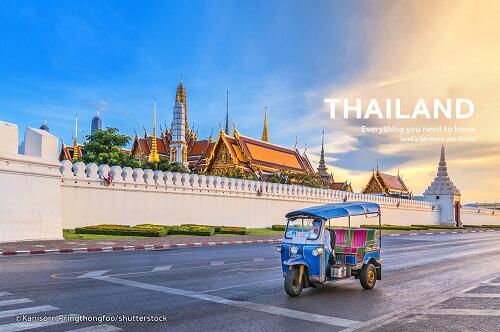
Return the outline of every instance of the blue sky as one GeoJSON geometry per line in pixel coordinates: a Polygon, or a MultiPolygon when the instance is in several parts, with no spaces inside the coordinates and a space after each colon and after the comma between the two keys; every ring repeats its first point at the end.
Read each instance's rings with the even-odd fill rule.
{"type": "MultiPolygon", "coordinates": [[[[114,126],[126,133],[151,127],[151,106],[154,95],[158,98],[159,118],[170,124],[176,86],[182,74],[188,93],[189,121],[199,128],[200,136],[208,136],[212,128],[216,131],[224,115],[226,89],[230,90],[230,118],[241,132],[253,136],[260,136],[264,107],[268,106],[273,142],[292,146],[296,137],[282,134],[277,130],[281,125],[309,112],[312,104],[317,108],[323,106],[322,98],[308,100],[306,92],[344,80],[362,67],[362,54],[351,53],[344,38],[347,34],[349,5],[335,6],[328,1],[313,7],[308,1],[296,2],[292,8],[289,1],[174,1],[5,1],[0,4],[0,58],[0,111],[3,119],[16,123],[21,127],[38,126],[47,118],[51,131],[66,142],[71,141],[74,114],[78,112],[83,133],[88,133],[91,119],[96,110],[100,110],[105,126],[114,126]]],[[[302,142],[317,140],[320,132],[302,131],[294,125],[296,132],[302,142]]]]}
{"type": "MultiPolygon", "coordinates": [[[[227,89],[230,93],[229,103],[230,119],[245,136],[261,137],[264,107],[269,107],[270,142],[292,147],[297,135],[301,149],[307,144],[309,157],[314,163],[318,160],[322,128],[326,133],[327,163],[338,181],[351,180],[355,190],[361,191],[376,163],[386,172],[395,173],[400,169],[409,187],[418,195],[424,190],[436,173],[440,144],[401,144],[398,137],[361,135],[358,122],[331,120],[322,99],[336,97],[399,97],[405,100],[456,95],[473,99],[478,108],[477,115],[466,125],[478,127],[478,142],[473,144],[454,143],[446,145],[450,174],[469,200],[500,200],[500,192],[487,193],[481,188],[489,184],[488,175],[499,168],[500,145],[496,127],[500,98],[493,87],[498,87],[500,74],[499,24],[491,13],[497,12],[497,3],[485,1],[480,7],[468,1],[261,1],[18,1],[0,0],[0,120],[19,124],[21,136],[27,126],[39,127],[46,118],[52,133],[67,143],[71,143],[75,112],[80,117],[80,140],[90,132],[90,122],[96,111],[100,111],[105,126],[117,127],[129,135],[152,127],[152,103],[155,96],[158,100],[158,120],[170,125],[176,87],[181,76],[187,89],[189,120],[199,131],[199,136],[204,139],[224,121],[227,89]]],[[[422,122],[410,125],[436,125],[422,122]]]]}

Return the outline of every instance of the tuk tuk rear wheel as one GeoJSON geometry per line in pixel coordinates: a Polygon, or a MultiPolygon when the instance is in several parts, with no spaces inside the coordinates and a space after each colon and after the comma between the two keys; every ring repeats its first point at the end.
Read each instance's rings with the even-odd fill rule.
{"type": "MultiPolygon", "coordinates": [[[[287,294],[291,297],[295,297],[300,295],[302,291],[303,287],[303,282],[299,283],[298,281],[299,277],[299,270],[296,268],[290,268],[285,277],[284,283],[284,287],[287,294]]],[[[306,277],[304,273],[303,278],[303,279],[306,277]]]]}
{"type": "Polygon", "coordinates": [[[373,264],[369,264],[364,266],[361,272],[360,276],[360,280],[361,286],[365,289],[371,289],[375,286],[376,280],[376,270],[374,265],[373,264]]]}

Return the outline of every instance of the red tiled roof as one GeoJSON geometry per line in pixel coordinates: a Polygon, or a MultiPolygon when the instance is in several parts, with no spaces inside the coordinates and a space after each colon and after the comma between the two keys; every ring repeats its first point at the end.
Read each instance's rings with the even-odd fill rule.
{"type": "Polygon", "coordinates": [[[282,169],[287,169],[295,171],[300,171],[310,173],[310,170],[305,159],[295,150],[259,140],[237,134],[238,141],[245,155],[250,158],[252,163],[259,166],[267,167],[271,170],[282,169]]]}
{"type": "Polygon", "coordinates": [[[378,172],[380,178],[390,189],[400,191],[407,191],[407,189],[404,183],[400,177],[387,174],[378,172]]]}

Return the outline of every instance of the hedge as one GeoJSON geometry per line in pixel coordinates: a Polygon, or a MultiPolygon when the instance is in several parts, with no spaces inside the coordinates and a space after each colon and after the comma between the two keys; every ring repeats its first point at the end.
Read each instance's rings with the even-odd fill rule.
{"type": "MultiPolygon", "coordinates": [[[[405,226],[400,225],[396,225],[382,224],[380,229],[391,230],[408,230],[406,231],[415,230],[425,230],[428,228],[427,227],[419,225],[405,226]]],[[[364,224],[359,227],[364,228],[373,228],[378,229],[379,227],[378,225],[374,224],[364,224]]]]}
{"type": "Polygon", "coordinates": [[[428,229],[456,229],[456,227],[455,226],[439,225],[413,225],[411,226],[420,227],[426,227],[428,229]]]}
{"type": "Polygon", "coordinates": [[[286,226],[284,225],[278,224],[274,224],[276,225],[272,225],[271,229],[277,231],[284,231],[286,226]]]}
{"type": "Polygon", "coordinates": [[[174,226],[176,227],[171,227],[169,230],[169,234],[172,235],[186,235],[207,236],[213,236],[215,232],[215,228],[213,227],[201,226],[174,226]]]}
{"type": "Polygon", "coordinates": [[[221,234],[228,234],[243,235],[247,235],[249,231],[245,228],[247,227],[226,227],[222,226],[224,227],[219,227],[219,229],[215,228],[215,232],[221,234]]]}
{"type": "Polygon", "coordinates": [[[90,226],[75,228],[75,234],[88,234],[109,235],[132,236],[157,237],[162,237],[167,235],[167,230],[162,230],[156,229],[138,228],[122,225],[114,225],[114,227],[110,227],[110,225],[99,225],[95,226],[90,226]]]}

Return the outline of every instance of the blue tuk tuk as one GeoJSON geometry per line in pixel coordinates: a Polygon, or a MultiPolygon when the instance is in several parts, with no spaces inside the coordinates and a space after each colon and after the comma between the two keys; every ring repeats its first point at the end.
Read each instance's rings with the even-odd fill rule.
{"type": "Polygon", "coordinates": [[[371,289],[375,286],[376,280],[381,280],[382,268],[382,260],[380,255],[381,245],[381,220],[380,205],[370,202],[348,202],[344,203],[335,203],[312,207],[286,213],[287,223],[282,242],[275,249],[281,253],[282,268],[285,292],[290,296],[299,296],[304,288],[314,287],[318,284],[340,281],[353,277],[360,280],[361,286],[365,289],[371,289]],[[351,220],[352,216],[378,217],[378,228],[351,228],[351,220]],[[330,219],[347,217],[348,227],[330,228],[330,219]]]}

